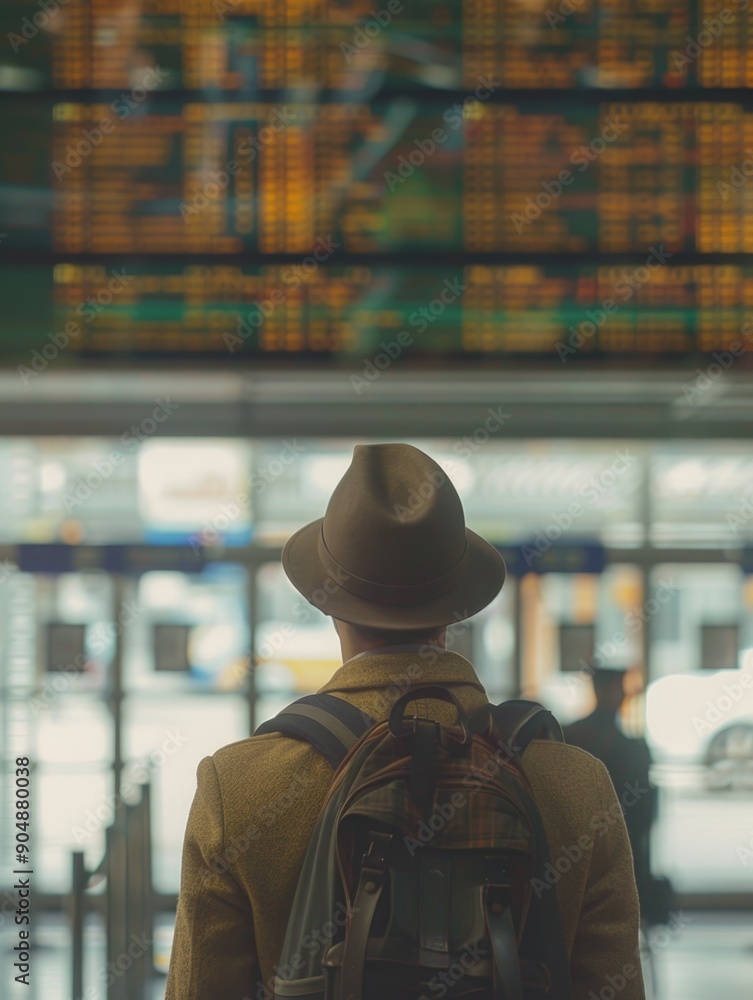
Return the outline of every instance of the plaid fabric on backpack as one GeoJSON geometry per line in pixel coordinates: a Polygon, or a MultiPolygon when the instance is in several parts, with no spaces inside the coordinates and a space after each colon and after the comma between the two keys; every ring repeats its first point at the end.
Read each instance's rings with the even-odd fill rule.
{"type": "Polygon", "coordinates": [[[519,758],[532,737],[562,739],[561,729],[549,712],[532,702],[509,702],[483,711],[470,720],[454,695],[444,687],[430,685],[410,689],[394,705],[389,720],[377,724],[347,702],[330,695],[309,696],[293,704],[256,732],[279,732],[307,740],[328,757],[336,771],[305,856],[275,982],[275,1000],[426,1000],[446,997],[467,1000],[572,1000],[570,973],[555,893],[534,894],[535,879],[544,879],[549,852],[542,823],[519,758]],[[422,698],[450,701],[458,712],[458,725],[445,728],[432,719],[404,715],[407,704],[422,698]]]}

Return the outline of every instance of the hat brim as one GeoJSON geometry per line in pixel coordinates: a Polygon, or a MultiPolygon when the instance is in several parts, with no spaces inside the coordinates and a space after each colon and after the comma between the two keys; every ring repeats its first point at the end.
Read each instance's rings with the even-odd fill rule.
{"type": "Polygon", "coordinates": [[[490,603],[500,591],[506,578],[506,567],[501,554],[482,537],[467,529],[468,571],[450,592],[427,602],[411,606],[379,603],[361,598],[351,593],[322,565],[318,553],[318,539],[323,521],[321,517],[302,528],[289,539],[282,552],[282,566],[292,584],[310,603],[327,615],[351,624],[374,628],[396,630],[412,630],[446,625],[472,617],[490,603]]]}

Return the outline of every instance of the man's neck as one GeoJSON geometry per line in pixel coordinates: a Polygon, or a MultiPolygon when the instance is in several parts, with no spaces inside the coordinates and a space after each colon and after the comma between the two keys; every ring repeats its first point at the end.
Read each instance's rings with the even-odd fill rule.
{"type": "MultiPolygon", "coordinates": [[[[337,622],[336,626],[341,648],[343,663],[359,655],[392,648],[406,644],[410,644],[422,636],[408,633],[403,637],[393,631],[382,635],[377,633],[360,630],[343,622],[337,622]]],[[[427,634],[425,645],[430,645],[442,648],[446,647],[446,630],[442,627],[435,635],[427,634]]]]}
{"type": "Polygon", "coordinates": [[[403,644],[399,644],[367,649],[348,658],[343,657],[343,665],[354,660],[359,660],[371,656],[381,656],[405,653],[419,653],[428,649],[435,651],[446,652],[446,646],[437,646],[431,643],[407,643],[403,644]]]}

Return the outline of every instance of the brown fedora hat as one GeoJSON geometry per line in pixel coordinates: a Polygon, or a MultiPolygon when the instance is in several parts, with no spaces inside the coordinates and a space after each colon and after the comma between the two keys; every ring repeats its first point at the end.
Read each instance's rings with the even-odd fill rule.
{"type": "Polygon", "coordinates": [[[289,539],[282,553],[283,568],[294,586],[308,601],[328,615],[353,624],[377,628],[410,630],[444,625],[470,617],[490,603],[502,588],[506,573],[503,558],[492,545],[466,527],[460,498],[444,470],[430,456],[407,444],[356,445],[351,465],[333,492],[324,516],[301,529],[289,539]]]}

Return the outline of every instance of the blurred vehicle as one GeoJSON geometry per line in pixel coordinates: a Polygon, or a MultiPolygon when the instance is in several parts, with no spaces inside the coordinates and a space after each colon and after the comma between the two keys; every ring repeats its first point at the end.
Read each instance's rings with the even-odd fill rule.
{"type": "Polygon", "coordinates": [[[753,670],[749,665],[746,669],[726,670],[714,672],[671,675],[650,683],[646,696],[646,738],[656,762],[699,766],[705,769],[704,781],[709,790],[738,789],[753,789],[753,670]]]}

